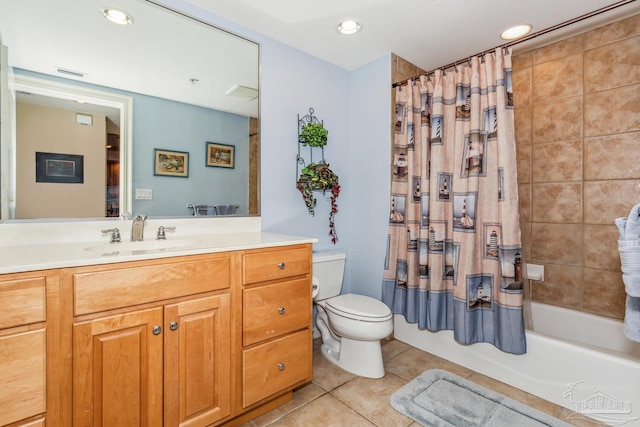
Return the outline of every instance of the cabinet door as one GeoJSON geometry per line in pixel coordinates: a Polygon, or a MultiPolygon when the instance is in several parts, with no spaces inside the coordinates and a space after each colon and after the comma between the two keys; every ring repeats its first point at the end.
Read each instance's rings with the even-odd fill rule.
{"type": "Polygon", "coordinates": [[[230,385],[231,370],[230,365],[231,354],[230,335],[230,300],[229,293],[165,306],[165,426],[206,426],[229,415],[231,394],[230,385]]]}
{"type": "Polygon", "coordinates": [[[45,393],[46,373],[45,358],[46,330],[39,330],[0,337],[0,425],[4,425],[45,412],[45,393]]]}
{"type": "Polygon", "coordinates": [[[73,325],[73,426],[162,426],[163,346],[162,328],[163,318],[163,309],[156,308],[107,317],[73,325]]]}

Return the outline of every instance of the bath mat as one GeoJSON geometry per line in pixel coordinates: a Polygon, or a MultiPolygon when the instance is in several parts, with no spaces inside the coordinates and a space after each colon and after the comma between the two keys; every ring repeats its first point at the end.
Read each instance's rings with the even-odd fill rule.
{"type": "Polygon", "coordinates": [[[391,404],[394,409],[424,426],[460,427],[471,426],[511,427],[548,426],[557,427],[570,425],[549,415],[446,371],[438,369],[432,369],[426,371],[393,393],[391,397],[391,404]]]}

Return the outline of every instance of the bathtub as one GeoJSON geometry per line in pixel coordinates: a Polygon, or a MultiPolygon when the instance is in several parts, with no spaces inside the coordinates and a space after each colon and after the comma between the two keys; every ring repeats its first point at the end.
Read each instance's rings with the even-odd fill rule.
{"type": "Polygon", "coordinates": [[[539,303],[531,302],[530,306],[532,330],[527,330],[527,354],[518,356],[503,352],[490,344],[482,343],[465,346],[454,341],[452,331],[429,332],[419,330],[415,324],[407,323],[402,315],[396,315],[394,319],[394,335],[396,339],[501,381],[564,407],[572,411],[572,417],[588,416],[609,425],[619,425],[640,426],[640,344],[627,340],[622,331],[622,322],[594,315],[539,303]]]}

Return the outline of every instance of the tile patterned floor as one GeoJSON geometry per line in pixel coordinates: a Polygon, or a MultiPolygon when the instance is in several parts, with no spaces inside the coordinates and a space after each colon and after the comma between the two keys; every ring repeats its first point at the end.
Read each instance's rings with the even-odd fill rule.
{"type": "Polygon", "coordinates": [[[390,405],[389,400],[392,393],[427,369],[433,368],[444,369],[558,418],[572,425],[582,427],[602,426],[602,424],[566,418],[573,412],[562,407],[426,352],[422,351],[397,340],[383,340],[382,345],[386,375],[380,379],[371,379],[359,377],[342,370],[325,359],[320,352],[321,341],[317,338],[314,342],[313,381],[296,390],[291,401],[245,424],[245,427],[280,426],[337,426],[418,427],[419,424],[397,412],[390,405]]]}

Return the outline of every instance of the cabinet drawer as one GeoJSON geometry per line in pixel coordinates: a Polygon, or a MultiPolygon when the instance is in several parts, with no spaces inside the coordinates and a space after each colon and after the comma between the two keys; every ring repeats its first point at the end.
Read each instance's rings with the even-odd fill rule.
{"type": "Polygon", "coordinates": [[[230,262],[228,254],[194,260],[181,260],[169,263],[159,263],[143,266],[118,267],[99,271],[81,270],[73,274],[74,294],[74,316],[151,302],[209,291],[227,288],[230,286],[230,262]]]}
{"type": "Polygon", "coordinates": [[[310,246],[293,249],[261,251],[257,252],[250,252],[245,254],[243,259],[244,279],[244,283],[248,284],[307,274],[311,273],[311,251],[310,246]]]}
{"type": "Polygon", "coordinates": [[[312,366],[312,350],[311,329],[307,329],[243,351],[243,407],[247,407],[273,394],[286,391],[299,382],[311,380],[312,366]]]}
{"type": "Polygon", "coordinates": [[[285,282],[251,288],[243,290],[243,345],[249,345],[279,336],[297,330],[310,327],[312,310],[311,293],[311,284],[309,278],[304,278],[285,282]]]}
{"type": "Polygon", "coordinates": [[[5,328],[39,322],[46,321],[46,278],[42,276],[40,277],[29,277],[0,281],[0,329],[5,328]]]}
{"type": "Polygon", "coordinates": [[[7,336],[0,338],[0,425],[8,424],[43,413],[46,411],[45,398],[46,372],[45,354],[46,336],[45,329],[7,336]]]}

